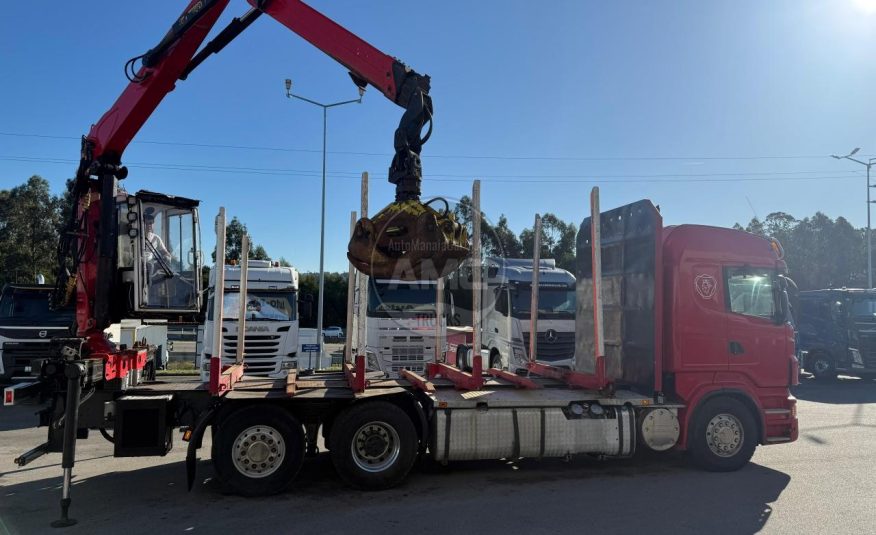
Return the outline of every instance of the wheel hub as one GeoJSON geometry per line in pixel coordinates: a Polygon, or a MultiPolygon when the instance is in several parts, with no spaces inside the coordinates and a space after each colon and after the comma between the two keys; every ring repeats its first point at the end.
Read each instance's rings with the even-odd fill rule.
{"type": "Polygon", "coordinates": [[[238,471],[248,477],[257,478],[267,477],[279,468],[285,454],[285,442],[281,434],[275,429],[269,426],[252,426],[241,432],[236,439],[232,448],[233,464],[238,471]]]}
{"type": "Polygon", "coordinates": [[[708,446],[713,453],[721,457],[731,457],[739,451],[743,443],[744,437],[744,433],[742,424],[734,415],[728,414],[718,414],[711,419],[706,429],[706,438],[708,446]]]}
{"type": "Polygon", "coordinates": [[[364,425],[355,433],[351,449],[353,461],[361,469],[368,472],[380,472],[392,466],[399,457],[400,449],[400,441],[397,431],[391,426],[383,422],[371,422],[364,425]]]}

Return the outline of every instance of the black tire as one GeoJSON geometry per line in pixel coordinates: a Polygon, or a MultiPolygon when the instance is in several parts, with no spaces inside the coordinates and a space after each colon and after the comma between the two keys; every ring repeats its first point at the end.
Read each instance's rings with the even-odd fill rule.
{"type": "Polygon", "coordinates": [[[503,369],[502,364],[502,360],[501,356],[497,350],[493,350],[491,353],[489,366],[490,368],[503,369]]]}
{"type": "Polygon", "coordinates": [[[470,371],[472,363],[470,362],[472,353],[469,346],[460,344],[457,348],[457,356],[456,367],[461,370],[466,371],[470,371]]]}
{"type": "Polygon", "coordinates": [[[213,461],[217,477],[225,490],[231,493],[252,497],[275,494],[284,490],[295,477],[302,466],[305,448],[305,435],[301,424],[289,413],[273,406],[250,406],[232,413],[215,427],[213,461]],[[269,471],[266,475],[261,470],[269,471]],[[264,464],[257,461],[264,460],[264,464]]]}
{"type": "Polygon", "coordinates": [[[695,412],[688,440],[688,450],[694,463],[704,469],[717,472],[726,472],[738,470],[749,462],[759,441],[757,424],[750,410],[739,400],[727,397],[719,397],[706,402],[695,412]],[[716,431],[724,434],[720,437],[716,435],[716,431]],[[738,442],[734,443],[734,437],[738,442]]]}
{"type": "Polygon", "coordinates": [[[340,477],[352,487],[364,490],[380,490],[394,487],[403,481],[416,461],[418,449],[417,432],[411,419],[400,407],[384,401],[373,401],[354,405],[341,414],[333,424],[329,442],[332,461],[340,477]]]}
{"type": "Polygon", "coordinates": [[[833,360],[829,354],[820,352],[809,356],[807,360],[807,371],[813,374],[817,380],[836,380],[837,374],[833,360]]]}

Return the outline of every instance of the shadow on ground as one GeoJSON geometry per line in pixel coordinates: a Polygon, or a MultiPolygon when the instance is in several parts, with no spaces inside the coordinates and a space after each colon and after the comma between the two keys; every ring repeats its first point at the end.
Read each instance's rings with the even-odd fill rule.
{"type": "MultiPolygon", "coordinates": [[[[594,532],[688,533],[755,533],[763,528],[772,512],[770,506],[790,482],[789,475],[754,464],[736,473],[707,473],[689,468],[681,456],[655,457],[635,461],[535,460],[454,463],[450,468],[423,462],[401,487],[383,492],[359,492],[344,487],[333,470],[326,453],[307,461],[293,487],[278,496],[248,499],[224,494],[213,482],[210,462],[201,461],[194,491],[186,493],[183,461],[142,469],[74,479],[72,516],[81,522],[68,532],[104,532],[124,526],[125,534],[214,530],[283,533],[324,533],[343,532],[374,533],[415,528],[418,533],[493,532],[551,533],[594,532]]],[[[14,533],[42,532],[57,517],[60,476],[0,488],[0,524],[14,533]]]]}
{"type": "Polygon", "coordinates": [[[846,377],[840,377],[832,381],[816,380],[812,378],[805,378],[801,380],[800,384],[792,389],[794,396],[801,400],[823,403],[844,404],[876,403],[876,381],[868,379],[861,379],[846,377]]]}

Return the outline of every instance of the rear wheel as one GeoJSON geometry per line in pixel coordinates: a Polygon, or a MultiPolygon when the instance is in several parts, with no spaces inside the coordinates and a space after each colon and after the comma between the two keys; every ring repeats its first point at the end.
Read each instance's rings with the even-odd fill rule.
{"type": "Polygon", "coordinates": [[[736,471],[749,462],[758,443],[757,426],[751,411],[737,399],[722,397],[708,401],[698,409],[693,419],[691,433],[688,443],[688,448],[693,461],[700,467],[710,471],[736,471]]]}
{"type": "Polygon", "coordinates": [[[303,462],[305,438],[301,424],[290,414],[278,408],[269,406],[253,406],[238,410],[227,417],[218,427],[213,449],[214,465],[219,479],[227,491],[246,496],[258,496],[274,494],[283,490],[296,476],[303,462]]]}
{"type": "Polygon", "coordinates": [[[341,414],[333,424],[329,442],[332,461],[340,477],[351,486],[365,490],[379,490],[396,486],[404,480],[416,460],[418,442],[416,430],[409,416],[400,407],[384,401],[374,401],[355,405],[341,414]]]}
{"type": "Polygon", "coordinates": [[[809,370],[814,375],[816,379],[823,380],[830,380],[835,379],[837,375],[832,358],[827,353],[817,353],[810,356],[808,360],[809,370]]]}

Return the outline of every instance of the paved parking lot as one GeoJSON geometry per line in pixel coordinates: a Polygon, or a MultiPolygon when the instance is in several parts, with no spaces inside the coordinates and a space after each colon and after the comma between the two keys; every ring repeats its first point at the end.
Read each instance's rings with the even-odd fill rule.
{"type": "MultiPolygon", "coordinates": [[[[688,466],[683,456],[673,455],[628,461],[542,461],[456,463],[445,469],[428,463],[418,467],[403,486],[387,492],[361,493],[343,487],[325,454],[307,462],[295,485],[283,494],[268,498],[248,499],[222,494],[212,482],[210,461],[200,461],[195,489],[185,492],[184,450],[180,446],[164,458],[113,459],[111,446],[97,434],[79,444],[73,490],[73,516],[81,521],[69,533],[120,532],[128,534],[209,532],[236,533],[384,533],[404,530],[414,533],[697,533],[874,533],[876,515],[876,381],[843,379],[823,385],[807,379],[798,389],[801,440],[793,444],[758,448],[752,464],[739,472],[724,474],[704,473],[688,466]]],[[[51,532],[47,524],[58,516],[60,456],[55,453],[19,470],[11,459],[43,440],[45,431],[31,428],[33,407],[0,408],[0,534],[51,532]]]]}

